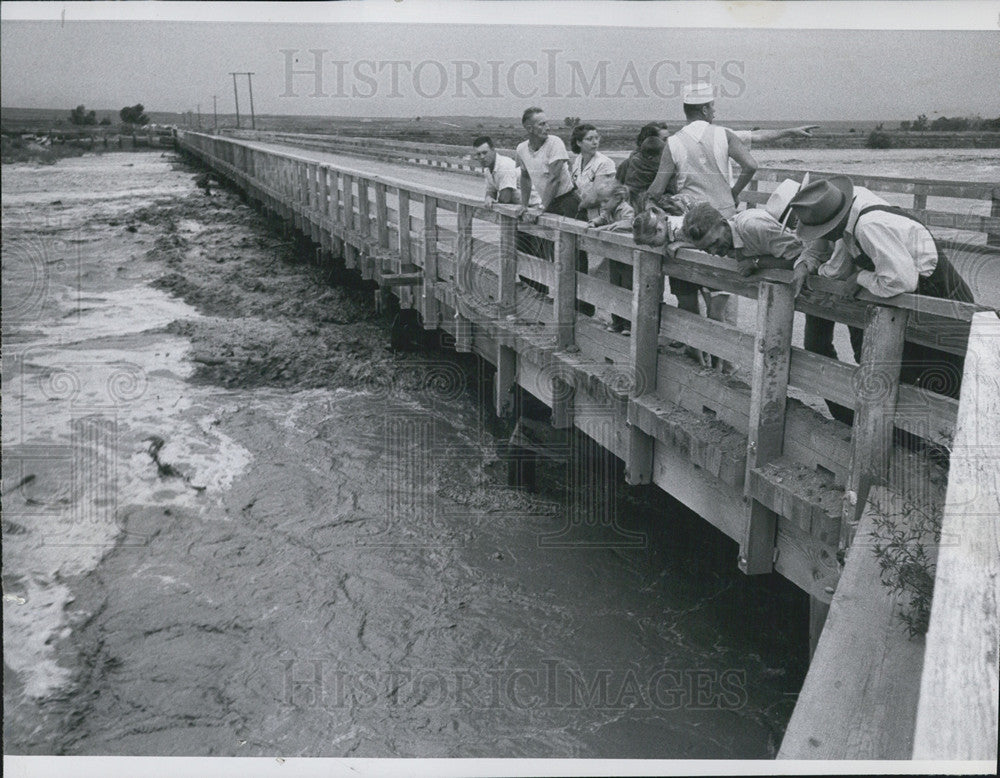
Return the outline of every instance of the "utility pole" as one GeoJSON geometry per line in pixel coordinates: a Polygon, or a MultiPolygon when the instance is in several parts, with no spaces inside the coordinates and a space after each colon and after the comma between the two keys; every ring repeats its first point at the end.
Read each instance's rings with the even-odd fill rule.
{"type": "Polygon", "coordinates": [[[200,103],[198,103],[197,106],[197,125],[200,130],[202,125],[201,120],[200,103]]]}
{"type": "Polygon", "coordinates": [[[217,132],[218,128],[217,103],[217,95],[213,95],[213,106],[214,124],[214,128],[217,132]]]}
{"type": "Polygon", "coordinates": [[[239,130],[240,126],[237,85],[236,76],[240,73],[234,72],[229,73],[233,76],[234,91],[234,95],[236,111],[236,128],[239,130]]]}
{"type": "Polygon", "coordinates": [[[249,93],[250,104],[252,125],[252,129],[256,130],[255,129],[255,120],[253,103],[252,88],[252,78],[253,72],[247,72],[249,93]]]}

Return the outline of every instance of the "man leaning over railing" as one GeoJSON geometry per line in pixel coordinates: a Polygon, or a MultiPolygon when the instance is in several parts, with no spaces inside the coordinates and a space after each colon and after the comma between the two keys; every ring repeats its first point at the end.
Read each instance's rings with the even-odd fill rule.
{"type": "MultiPolygon", "coordinates": [[[[876,297],[889,298],[902,293],[913,293],[965,303],[974,303],[971,290],[955,269],[931,232],[916,218],[902,209],[891,205],[863,187],[855,187],[847,176],[835,176],[805,185],[790,202],[790,208],[799,220],[795,233],[804,240],[825,239],[832,247],[821,257],[804,257],[796,264],[793,284],[796,294],[800,291],[808,274],[818,271],[836,277],[846,277],[849,296],[863,288],[876,297]]],[[[928,388],[953,398],[958,399],[964,361],[963,357],[905,340],[899,377],[900,382],[928,388]]],[[[861,357],[863,330],[851,327],[851,340],[857,362],[861,357]]]]}

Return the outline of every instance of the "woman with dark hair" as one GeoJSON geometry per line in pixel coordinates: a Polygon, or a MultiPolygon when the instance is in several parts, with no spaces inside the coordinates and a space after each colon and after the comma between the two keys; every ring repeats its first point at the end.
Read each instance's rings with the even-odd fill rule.
{"type": "Polygon", "coordinates": [[[572,130],[570,149],[578,155],[573,161],[570,168],[571,176],[579,192],[581,203],[577,218],[586,221],[598,218],[600,211],[600,203],[597,192],[602,185],[615,179],[615,166],[612,160],[598,151],[600,136],[596,128],[591,124],[578,124],[572,130]]]}

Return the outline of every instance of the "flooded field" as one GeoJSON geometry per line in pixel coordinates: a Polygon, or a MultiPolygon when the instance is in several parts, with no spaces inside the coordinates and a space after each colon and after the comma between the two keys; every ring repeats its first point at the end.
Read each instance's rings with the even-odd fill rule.
{"type": "Polygon", "coordinates": [[[806,597],[780,577],[746,578],[736,570],[736,546],[654,488],[629,488],[613,469],[589,486],[555,463],[543,471],[538,493],[511,490],[495,451],[501,432],[489,408],[490,370],[472,357],[436,348],[393,352],[387,322],[373,310],[371,288],[336,283],[288,238],[227,191],[204,194],[179,159],[156,152],[62,160],[54,166],[5,165],[3,180],[3,474],[5,749],[22,754],[766,758],[774,755],[806,670],[806,597]]]}

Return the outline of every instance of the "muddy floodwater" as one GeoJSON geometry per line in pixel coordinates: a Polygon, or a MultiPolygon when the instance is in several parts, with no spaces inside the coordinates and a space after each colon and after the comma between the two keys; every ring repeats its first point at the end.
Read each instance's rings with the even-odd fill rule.
{"type": "Polygon", "coordinates": [[[386,319],[374,310],[372,289],[360,283],[338,283],[294,240],[226,190],[200,191],[193,170],[169,152],[69,158],[52,166],[10,165],[3,170],[3,542],[5,751],[24,754],[764,758],[774,756],[807,667],[806,597],[780,577],[745,578],[736,569],[736,545],[654,488],[629,488],[614,469],[595,485],[570,476],[559,462],[544,466],[537,492],[512,490],[496,449],[505,429],[489,409],[490,367],[434,345],[394,352],[386,319]]]}

